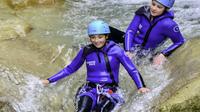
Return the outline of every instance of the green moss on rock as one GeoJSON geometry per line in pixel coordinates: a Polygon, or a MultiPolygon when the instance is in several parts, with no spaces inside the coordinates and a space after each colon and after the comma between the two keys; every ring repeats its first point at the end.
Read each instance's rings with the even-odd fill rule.
{"type": "Polygon", "coordinates": [[[184,101],[184,102],[171,105],[162,107],[159,111],[162,112],[199,112],[200,110],[200,96],[195,96],[189,99],[184,101]]]}

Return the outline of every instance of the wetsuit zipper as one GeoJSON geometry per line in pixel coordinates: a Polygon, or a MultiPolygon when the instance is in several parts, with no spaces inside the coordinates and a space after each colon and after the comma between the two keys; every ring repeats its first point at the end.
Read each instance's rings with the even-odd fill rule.
{"type": "Polygon", "coordinates": [[[99,56],[99,51],[97,51],[97,55],[99,63],[101,63],[100,54],[99,56]]]}

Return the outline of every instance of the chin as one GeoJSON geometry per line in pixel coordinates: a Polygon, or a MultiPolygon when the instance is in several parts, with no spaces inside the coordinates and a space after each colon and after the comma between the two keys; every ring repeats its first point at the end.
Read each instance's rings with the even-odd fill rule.
{"type": "Polygon", "coordinates": [[[102,46],[95,45],[96,48],[101,48],[102,46]]]}
{"type": "Polygon", "coordinates": [[[151,16],[157,16],[157,14],[155,13],[150,12],[151,16]]]}
{"type": "Polygon", "coordinates": [[[95,46],[98,48],[102,48],[104,46],[95,46]]]}
{"type": "Polygon", "coordinates": [[[155,17],[160,15],[157,14],[152,14],[152,16],[154,16],[155,17]]]}
{"type": "Polygon", "coordinates": [[[151,13],[151,16],[156,16],[156,14],[155,13],[151,13]]]}

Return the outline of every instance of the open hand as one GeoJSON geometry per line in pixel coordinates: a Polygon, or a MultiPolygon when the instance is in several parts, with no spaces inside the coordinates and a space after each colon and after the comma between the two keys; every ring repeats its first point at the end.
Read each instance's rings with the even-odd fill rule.
{"type": "Polygon", "coordinates": [[[44,85],[45,86],[46,86],[50,83],[49,80],[45,79],[46,80],[42,80],[42,82],[44,85]]]}
{"type": "Polygon", "coordinates": [[[150,89],[142,87],[142,89],[141,87],[138,91],[138,93],[146,93],[150,91],[150,89]]]}
{"type": "Polygon", "coordinates": [[[134,56],[134,54],[128,51],[127,50],[126,54],[131,60],[134,56]]]}
{"type": "Polygon", "coordinates": [[[158,55],[153,58],[153,64],[156,65],[160,65],[164,64],[164,62],[168,60],[166,58],[162,53],[158,55]]]}

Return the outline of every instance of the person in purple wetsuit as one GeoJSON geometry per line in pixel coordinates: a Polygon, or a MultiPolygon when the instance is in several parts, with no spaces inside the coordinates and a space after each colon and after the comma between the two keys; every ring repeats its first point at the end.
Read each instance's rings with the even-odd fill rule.
{"type": "Polygon", "coordinates": [[[88,33],[91,43],[91,44],[84,46],[86,47],[81,48],[77,55],[69,65],[62,70],[56,74],[45,80],[42,80],[43,84],[47,85],[47,84],[55,82],[61,79],[70,75],[79,69],[84,63],[86,61],[87,72],[86,83],[81,87],[79,89],[76,96],[77,104],[77,112],[89,112],[93,111],[104,112],[110,112],[114,108],[116,104],[123,104],[124,101],[119,94],[116,93],[118,89],[119,77],[118,79],[120,65],[121,63],[128,72],[130,76],[134,81],[140,93],[145,93],[149,91],[149,89],[145,87],[143,80],[139,72],[126,54],[124,50],[119,46],[112,41],[107,40],[109,35],[110,31],[108,24],[101,20],[93,20],[88,26],[88,33]]]}
{"type": "Polygon", "coordinates": [[[168,56],[185,42],[185,40],[181,33],[180,34],[179,28],[176,22],[173,20],[174,16],[173,11],[169,10],[173,5],[175,1],[176,0],[152,0],[152,2],[150,6],[143,6],[136,11],[133,19],[126,31],[125,38],[125,50],[126,52],[129,57],[133,57],[135,55],[141,57],[145,56],[145,54],[152,53],[153,57],[153,63],[158,65],[163,63],[166,59],[167,55],[168,56]],[[161,51],[157,52],[155,52],[155,48],[159,47],[158,46],[162,45],[167,38],[170,38],[173,43],[172,45],[161,51]]]}

